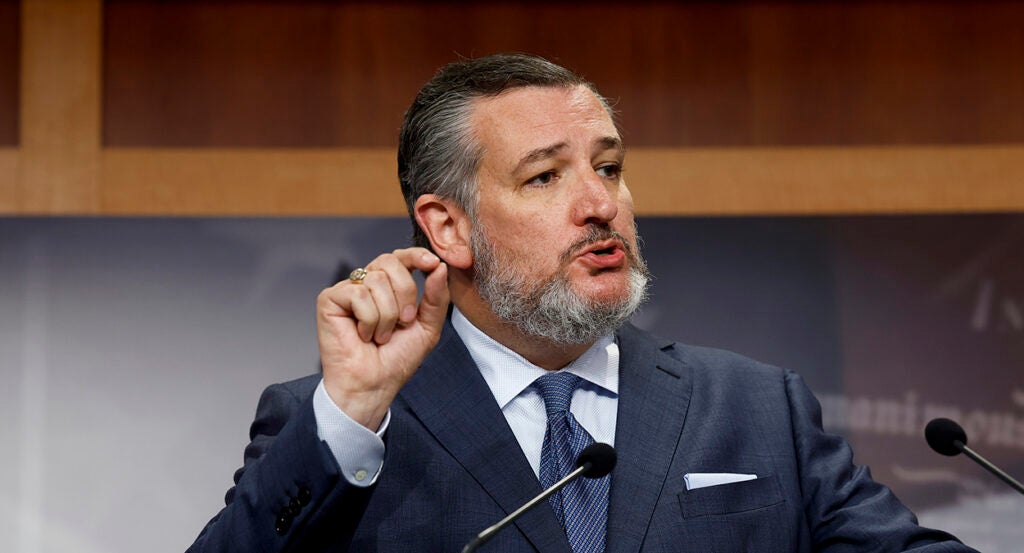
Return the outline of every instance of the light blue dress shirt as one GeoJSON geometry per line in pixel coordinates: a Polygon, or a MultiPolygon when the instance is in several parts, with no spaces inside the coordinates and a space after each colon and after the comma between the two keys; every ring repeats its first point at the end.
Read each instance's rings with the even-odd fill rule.
{"type": "MultiPolygon", "coordinates": [[[[547,424],[546,413],[542,396],[531,384],[547,372],[491,338],[471,324],[456,308],[452,317],[452,323],[488,385],[532,468],[539,478],[541,451],[547,424]]],[[[612,334],[600,339],[578,358],[562,369],[580,377],[582,382],[573,395],[570,410],[578,421],[596,441],[614,445],[618,392],[619,350],[612,334]]]]}

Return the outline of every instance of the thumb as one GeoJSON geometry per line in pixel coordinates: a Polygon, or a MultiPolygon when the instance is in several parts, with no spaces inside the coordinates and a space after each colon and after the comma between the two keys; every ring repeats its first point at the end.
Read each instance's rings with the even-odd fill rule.
{"type": "Polygon", "coordinates": [[[450,296],[447,279],[448,264],[442,262],[431,272],[427,276],[424,283],[424,293],[418,311],[417,318],[428,330],[439,333],[446,319],[450,296]]]}

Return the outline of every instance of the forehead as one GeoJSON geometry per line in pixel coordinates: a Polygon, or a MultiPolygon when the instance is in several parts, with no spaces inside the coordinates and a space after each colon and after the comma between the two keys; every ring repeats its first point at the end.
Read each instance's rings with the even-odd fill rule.
{"type": "Polygon", "coordinates": [[[513,89],[500,95],[476,100],[469,119],[474,133],[485,152],[485,157],[516,159],[524,153],[539,147],[560,143],[589,145],[599,139],[619,136],[611,117],[596,95],[586,86],[581,85],[576,87],[526,87],[513,89]]]}

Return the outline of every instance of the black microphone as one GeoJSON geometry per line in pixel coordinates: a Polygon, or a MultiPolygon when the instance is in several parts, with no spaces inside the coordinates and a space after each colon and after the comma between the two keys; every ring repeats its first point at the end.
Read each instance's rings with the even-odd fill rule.
{"type": "Polygon", "coordinates": [[[617,456],[613,447],[604,443],[595,442],[587,447],[581,452],[576,461],[576,469],[546,490],[494,525],[481,532],[463,548],[462,553],[470,553],[491,539],[495,534],[525,513],[580,476],[591,478],[600,478],[610,473],[616,465],[617,456]]]}
{"type": "Polygon", "coordinates": [[[937,418],[929,422],[925,429],[925,437],[930,447],[938,453],[948,456],[954,456],[962,452],[970,458],[986,469],[1020,493],[1024,494],[1024,485],[1013,478],[967,446],[967,435],[961,426],[952,420],[944,418],[937,418]]]}

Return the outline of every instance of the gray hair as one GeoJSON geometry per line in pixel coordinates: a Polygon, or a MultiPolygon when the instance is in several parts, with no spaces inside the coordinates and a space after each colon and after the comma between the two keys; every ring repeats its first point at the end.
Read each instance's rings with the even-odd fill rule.
{"type": "Polygon", "coordinates": [[[530,86],[571,88],[583,85],[592,90],[609,112],[608,104],[590,83],[569,70],[539,57],[523,54],[498,54],[455,62],[442,67],[429,82],[424,85],[407,111],[401,128],[398,151],[398,176],[413,228],[413,245],[430,248],[429,241],[415,220],[414,205],[420,195],[431,194],[453,201],[475,221],[477,198],[476,175],[483,152],[472,135],[469,123],[473,101],[477,99],[497,96],[509,90],[530,86]]]}

